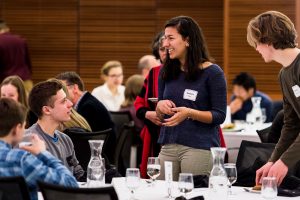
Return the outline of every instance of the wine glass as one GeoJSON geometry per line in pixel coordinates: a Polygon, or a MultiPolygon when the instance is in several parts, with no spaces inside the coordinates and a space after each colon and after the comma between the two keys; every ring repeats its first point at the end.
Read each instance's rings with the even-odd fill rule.
{"type": "Polygon", "coordinates": [[[264,177],[262,181],[262,183],[261,194],[264,199],[270,200],[276,198],[277,194],[277,184],[276,177],[264,177]]]}
{"type": "Polygon", "coordinates": [[[160,165],[160,161],[158,157],[150,157],[148,158],[147,169],[147,173],[148,175],[151,179],[152,185],[154,185],[154,182],[159,175],[160,175],[160,171],[161,167],[160,165]]]}
{"type": "Polygon", "coordinates": [[[186,195],[187,193],[192,191],[194,187],[193,177],[192,173],[181,173],[179,174],[178,187],[180,192],[185,194],[184,195],[184,196],[186,200],[186,195]]]}
{"type": "Polygon", "coordinates": [[[131,193],[130,199],[135,199],[134,195],[134,191],[139,187],[140,183],[140,172],[138,168],[127,168],[126,171],[126,184],[131,193]]]}
{"type": "Polygon", "coordinates": [[[225,165],[224,163],[224,168],[227,174],[228,179],[229,183],[229,188],[228,193],[229,195],[233,195],[234,193],[232,191],[232,186],[237,180],[237,173],[236,164],[234,163],[226,163],[225,165]]]}

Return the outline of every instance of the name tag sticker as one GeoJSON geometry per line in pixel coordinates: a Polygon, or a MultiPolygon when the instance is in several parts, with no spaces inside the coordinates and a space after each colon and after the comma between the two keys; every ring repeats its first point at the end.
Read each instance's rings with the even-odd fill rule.
{"type": "Polygon", "coordinates": [[[192,100],[190,101],[195,101],[198,93],[198,91],[187,89],[185,89],[183,97],[183,99],[192,100]]]}
{"type": "Polygon", "coordinates": [[[297,98],[300,97],[300,87],[298,85],[294,85],[292,88],[292,89],[294,93],[294,94],[297,98]]]}

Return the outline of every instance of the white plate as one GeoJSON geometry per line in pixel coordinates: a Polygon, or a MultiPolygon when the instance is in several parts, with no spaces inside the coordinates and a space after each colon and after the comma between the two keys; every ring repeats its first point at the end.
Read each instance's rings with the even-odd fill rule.
{"type": "Polygon", "coordinates": [[[251,188],[242,188],[247,192],[260,194],[262,192],[259,190],[254,190],[251,188]]]}

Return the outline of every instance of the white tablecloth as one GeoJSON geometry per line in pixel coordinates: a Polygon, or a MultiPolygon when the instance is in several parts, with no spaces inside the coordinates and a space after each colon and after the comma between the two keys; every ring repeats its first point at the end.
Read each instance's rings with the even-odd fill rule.
{"type": "MultiPolygon", "coordinates": [[[[148,185],[143,179],[140,187],[136,191],[135,195],[136,199],[141,200],[167,200],[167,187],[165,181],[157,181],[153,187],[148,185]]],[[[241,187],[233,187],[233,192],[236,194],[229,197],[228,200],[257,200],[262,199],[261,195],[257,193],[253,193],[247,192],[241,187]]],[[[125,178],[114,178],[112,183],[117,193],[120,200],[128,200],[130,196],[130,193],[125,183],[125,178]]],[[[186,196],[189,198],[202,195],[205,197],[205,200],[208,200],[208,188],[195,188],[191,193],[186,196]]],[[[177,183],[174,183],[173,190],[173,197],[180,195],[177,188],[177,183]]],[[[290,199],[292,198],[286,197],[281,197],[277,196],[276,200],[283,200],[290,199]]],[[[300,197],[294,197],[293,199],[300,200],[300,197]]],[[[222,200],[224,199],[219,199],[222,200]]]]}
{"type": "Polygon", "coordinates": [[[245,124],[243,125],[237,124],[235,128],[233,130],[229,130],[223,129],[223,133],[225,141],[226,146],[228,151],[229,160],[227,161],[230,162],[235,163],[238,153],[239,148],[242,140],[245,140],[257,142],[261,142],[261,141],[256,131],[256,130],[260,130],[265,128],[271,125],[271,123],[264,123],[266,124],[258,125],[252,125],[250,126],[245,124]]]}

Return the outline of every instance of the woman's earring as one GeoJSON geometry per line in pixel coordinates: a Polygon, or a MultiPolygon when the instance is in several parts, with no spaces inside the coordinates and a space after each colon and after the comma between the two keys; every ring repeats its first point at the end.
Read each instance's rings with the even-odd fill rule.
{"type": "Polygon", "coordinates": [[[189,43],[186,43],[186,47],[189,47],[189,43]]]}

